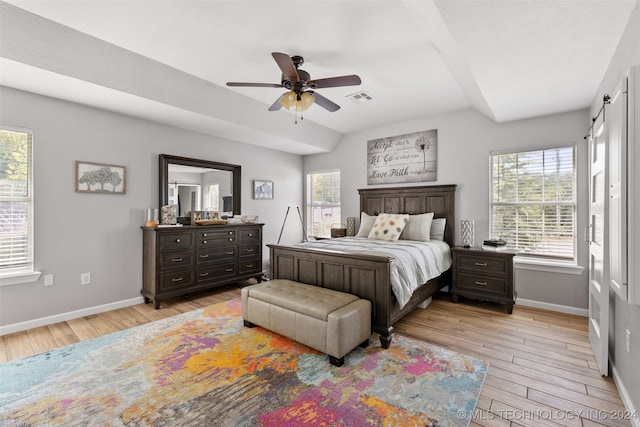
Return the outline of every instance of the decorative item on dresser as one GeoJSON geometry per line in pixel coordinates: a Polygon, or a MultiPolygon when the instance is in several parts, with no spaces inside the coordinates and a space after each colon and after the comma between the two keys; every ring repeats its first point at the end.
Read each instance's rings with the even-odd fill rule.
{"type": "Polygon", "coordinates": [[[260,282],[262,278],[262,224],[249,224],[219,225],[198,225],[178,227],[156,228],[143,227],[143,287],[141,291],[146,303],[154,302],[156,310],[160,307],[161,300],[250,278],[255,278],[260,282]]]}
{"type": "Polygon", "coordinates": [[[453,272],[451,295],[454,302],[458,302],[459,296],[505,304],[507,308],[507,312],[511,314],[515,303],[516,293],[514,289],[514,281],[513,258],[517,253],[507,250],[493,251],[475,247],[470,248],[460,247],[455,247],[451,249],[453,264],[452,268],[453,272]]]}

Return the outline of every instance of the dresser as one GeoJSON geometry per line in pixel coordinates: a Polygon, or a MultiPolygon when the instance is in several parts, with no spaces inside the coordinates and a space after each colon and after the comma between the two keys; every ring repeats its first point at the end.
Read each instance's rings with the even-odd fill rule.
{"type": "Polygon", "coordinates": [[[143,228],[143,286],[141,292],[146,303],[153,301],[157,310],[162,300],[251,278],[261,281],[262,275],[262,234],[263,224],[237,224],[232,225],[221,225],[143,228]]]}
{"type": "Polygon", "coordinates": [[[458,302],[459,296],[467,297],[472,299],[485,300],[506,305],[508,314],[511,314],[515,303],[514,276],[513,259],[516,252],[499,250],[487,250],[480,248],[473,248],[455,247],[451,250],[453,263],[452,270],[452,285],[451,294],[454,302],[458,302]]]}

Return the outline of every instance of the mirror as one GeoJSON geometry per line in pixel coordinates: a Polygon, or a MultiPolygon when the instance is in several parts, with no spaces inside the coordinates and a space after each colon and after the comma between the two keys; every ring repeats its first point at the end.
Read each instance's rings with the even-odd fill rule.
{"type": "Polygon", "coordinates": [[[159,159],[159,183],[160,205],[174,204],[178,205],[178,222],[190,225],[191,211],[219,211],[219,217],[237,215],[241,214],[241,166],[210,161],[160,154],[159,159]]]}

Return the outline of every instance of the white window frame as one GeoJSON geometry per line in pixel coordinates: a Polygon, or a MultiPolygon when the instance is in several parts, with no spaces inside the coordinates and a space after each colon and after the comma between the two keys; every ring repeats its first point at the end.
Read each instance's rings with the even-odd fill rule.
{"type": "Polygon", "coordinates": [[[22,133],[30,135],[31,143],[29,156],[27,197],[25,199],[30,202],[30,213],[28,221],[29,232],[28,235],[28,259],[26,263],[22,263],[13,267],[4,267],[0,268],[0,286],[5,286],[18,284],[36,282],[40,277],[41,273],[34,270],[34,192],[33,194],[34,160],[33,152],[34,150],[34,134],[32,130],[3,124],[0,124],[0,129],[4,131],[22,133]]]}
{"type": "MultiPolygon", "coordinates": [[[[577,241],[577,224],[578,218],[577,205],[577,162],[578,152],[576,144],[559,144],[559,145],[518,150],[507,150],[491,152],[489,158],[489,232],[493,233],[494,225],[493,210],[494,204],[499,204],[493,201],[493,186],[494,182],[493,171],[493,164],[495,156],[554,150],[566,148],[571,148],[573,151],[573,163],[572,167],[574,180],[573,187],[573,202],[568,204],[566,202],[560,203],[566,206],[569,205],[573,207],[573,227],[572,234],[573,246],[571,259],[550,257],[539,254],[531,254],[519,253],[515,260],[518,268],[525,269],[542,270],[552,272],[559,272],[573,274],[581,274],[583,268],[577,265],[578,260],[577,241]]],[[[491,235],[491,237],[500,237],[491,235]]]]}
{"type": "MultiPolygon", "coordinates": [[[[331,233],[322,233],[314,232],[313,225],[313,215],[311,211],[314,205],[312,195],[312,190],[310,187],[310,178],[314,175],[334,173],[338,173],[341,182],[341,169],[332,169],[330,170],[326,170],[307,172],[306,176],[305,185],[306,202],[305,206],[306,212],[306,219],[307,233],[312,236],[317,237],[329,237],[331,233]]],[[[331,220],[339,224],[341,221],[341,195],[338,204],[328,205],[318,205],[318,207],[335,209],[337,207],[339,211],[338,215],[338,219],[331,220]]],[[[341,192],[341,183],[338,185],[338,191],[341,192]]]]}

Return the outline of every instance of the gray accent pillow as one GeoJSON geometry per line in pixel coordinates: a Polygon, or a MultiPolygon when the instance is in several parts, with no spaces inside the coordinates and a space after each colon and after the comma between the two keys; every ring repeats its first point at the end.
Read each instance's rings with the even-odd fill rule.
{"type": "Polygon", "coordinates": [[[359,230],[356,237],[368,237],[374,224],[377,217],[368,215],[364,212],[361,213],[361,218],[359,230]]]}
{"type": "Polygon", "coordinates": [[[431,240],[435,240],[444,241],[444,235],[446,222],[446,218],[437,218],[432,220],[431,227],[430,236],[431,240]]]}
{"type": "Polygon", "coordinates": [[[399,238],[405,240],[424,241],[430,241],[430,237],[431,225],[434,214],[434,212],[414,215],[409,215],[409,221],[403,230],[399,238]]]}

